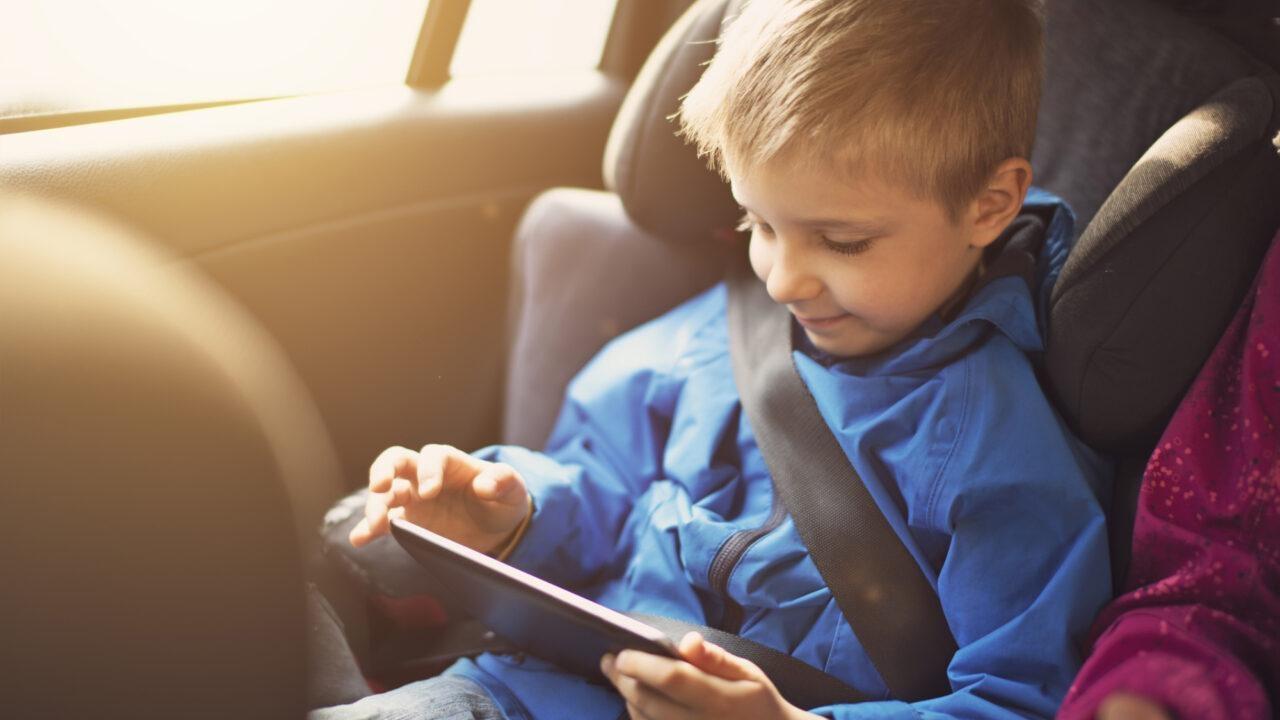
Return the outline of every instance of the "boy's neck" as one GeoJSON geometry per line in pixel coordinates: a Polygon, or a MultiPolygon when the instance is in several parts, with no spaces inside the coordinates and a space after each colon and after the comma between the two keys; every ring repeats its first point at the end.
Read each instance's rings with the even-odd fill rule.
{"type": "Polygon", "coordinates": [[[938,316],[947,324],[956,317],[966,304],[968,297],[981,278],[986,268],[986,260],[985,253],[981,253],[978,262],[974,268],[967,276],[955,293],[946,300],[939,308],[938,316]]]}

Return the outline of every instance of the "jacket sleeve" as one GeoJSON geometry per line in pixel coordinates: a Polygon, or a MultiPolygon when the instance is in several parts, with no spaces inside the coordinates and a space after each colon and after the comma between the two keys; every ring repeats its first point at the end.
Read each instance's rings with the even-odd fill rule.
{"type": "MultiPolygon", "coordinates": [[[[1139,695],[1172,712],[1175,717],[1252,719],[1257,720],[1272,717],[1267,689],[1244,658],[1255,660],[1255,665],[1268,665],[1268,661],[1256,662],[1257,658],[1273,658],[1274,654],[1257,646],[1257,630],[1249,625],[1250,620],[1193,603],[1172,606],[1132,609],[1119,616],[1099,639],[1078,678],[1076,686],[1058,716],[1060,720],[1087,720],[1094,717],[1100,703],[1114,691],[1139,695]]],[[[1258,593],[1268,595],[1265,584],[1259,584],[1258,593]]],[[[1272,672],[1277,661],[1269,659],[1272,672]]]]}
{"type": "Polygon", "coordinates": [[[524,477],[533,498],[534,514],[528,530],[506,562],[560,585],[581,588],[617,559],[629,556],[629,534],[623,532],[636,500],[659,475],[674,396],[678,394],[679,383],[666,369],[672,362],[671,347],[659,341],[663,334],[660,325],[627,335],[610,345],[572,381],[546,450],[539,452],[512,446],[490,446],[474,454],[485,460],[510,464],[524,477]]]}
{"type": "Polygon", "coordinates": [[[1104,515],[1096,496],[1110,472],[1095,456],[1071,438],[1036,387],[1011,382],[987,392],[1008,397],[1006,402],[987,396],[982,408],[961,414],[966,427],[938,481],[929,513],[934,527],[950,536],[949,548],[937,575],[937,591],[958,648],[947,669],[952,694],[913,703],[886,701],[822,708],[814,712],[831,718],[1052,718],[1081,662],[1076,644],[1083,640],[1093,618],[1110,596],[1109,557],[1104,515]]]}

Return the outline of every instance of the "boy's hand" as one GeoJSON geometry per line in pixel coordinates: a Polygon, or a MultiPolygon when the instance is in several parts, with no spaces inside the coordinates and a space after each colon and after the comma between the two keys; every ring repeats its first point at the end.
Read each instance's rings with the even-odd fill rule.
{"type": "Polygon", "coordinates": [[[632,650],[602,657],[601,668],[626,701],[628,711],[634,720],[691,720],[697,718],[718,718],[786,720],[817,717],[786,702],[771,682],[756,665],[704,640],[698,633],[689,633],[679,642],[681,661],[632,650]]]}
{"type": "Polygon", "coordinates": [[[1139,695],[1120,692],[1116,692],[1107,696],[1101,704],[1096,715],[1097,720],[1169,720],[1170,716],[1161,706],[1139,695]]]}
{"type": "Polygon", "coordinates": [[[389,531],[389,518],[400,517],[482,552],[490,552],[504,543],[530,511],[531,501],[523,479],[511,466],[482,461],[453,447],[442,445],[427,445],[419,453],[399,446],[383,450],[371,467],[365,517],[354,527],[349,536],[351,544],[358,547],[389,531]]]}

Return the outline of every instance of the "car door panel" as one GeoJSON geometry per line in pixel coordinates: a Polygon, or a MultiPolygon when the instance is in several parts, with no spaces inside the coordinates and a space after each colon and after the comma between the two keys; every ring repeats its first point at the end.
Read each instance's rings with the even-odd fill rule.
{"type": "Polygon", "coordinates": [[[261,102],[0,136],[0,184],[96,207],[145,231],[170,251],[175,261],[203,269],[238,299],[278,338],[316,398],[351,484],[362,484],[371,457],[388,444],[444,442],[470,448],[496,439],[504,358],[509,244],[519,212],[538,191],[555,185],[600,186],[599,157],[626,85],[595,71],[555,76],[454,80],[434,92],[400,87],[261,102]]]}

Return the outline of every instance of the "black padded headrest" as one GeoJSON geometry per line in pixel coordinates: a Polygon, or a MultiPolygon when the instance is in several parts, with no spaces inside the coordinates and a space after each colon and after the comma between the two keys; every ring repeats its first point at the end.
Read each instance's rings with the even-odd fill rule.
{"type": "Polygon", "coordinates": [[[1080,238],[1054,290],[1050,306],[1050,327],[1046,366],[1057,404],[1083,439],[1095,447],[1118,452],[1154,442],[1246,292],[1280,220],[1280,160],[1273,139],[1280,130],[1280,78],[1244,77],[1227,86],[1164,133],[1123,179],[1080,238]]]}
{"type": "Polygon", "coordinates": [[[1065,197],[1077,213],[1080,237],[1056,286],[1050,306],[1047,377],[1058,406],[1081,437],[1097,448],[1114,451],[1140,449],[1155,439],[1245,293],[1267,243],[1280,220],[1280,161],[1272,144],[1280,114],[1275,75],[1220,36],[1159,3],[1148,0],[1054,0],[1049,4],[1045,86],[1033,159],[1037,183],[1065,197]]]}
{"type": "Polygon", "coordinates": [[[674,242],[698,242],[732,229],[739,213],[725,182],[696,156],[695,150],[675,135],[676,122],[672,117],[679,107],[680,99],[692,88],[713,55],[725,16],[737,5],[731,0],[699,0],[674,24],[651,53],[625,99],[611,131],[604,158],[604,175],[607,186],[621,197],[626,212],[637,225],[657,237],[674,242]]]}
{"type": "Polygon", "coordinates": [[[1047,5],[1045,75],[1033,155],[1034,183],[1066,199],[1076,214],[1078,235],[1136,161],[1171,125],[1236,79],[1258,73],[1260,66],[1236,45],[1160,3],[1149,0],[1050,0],[1047,5]]]}

